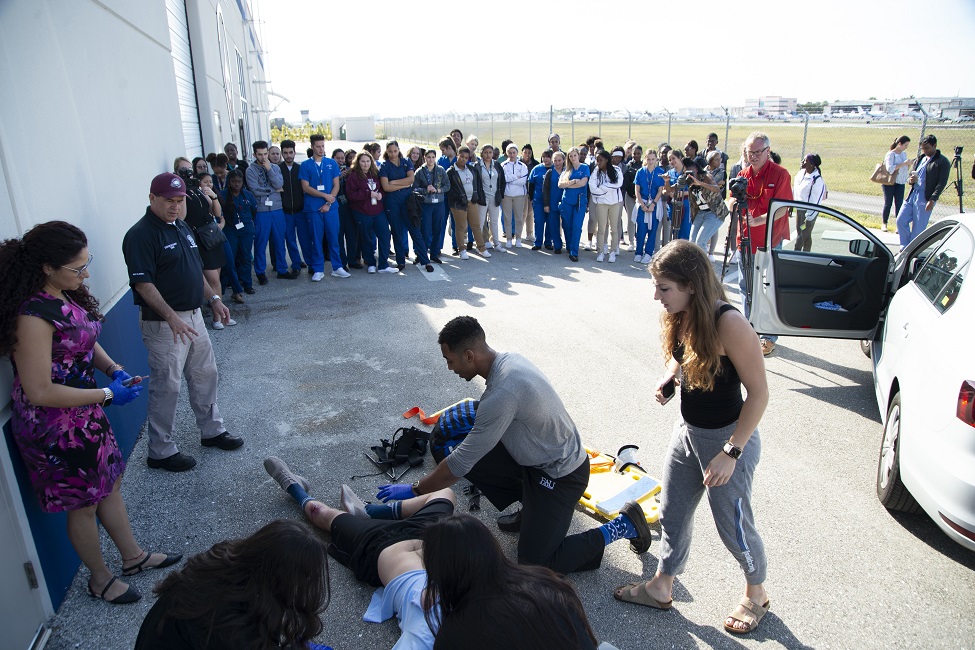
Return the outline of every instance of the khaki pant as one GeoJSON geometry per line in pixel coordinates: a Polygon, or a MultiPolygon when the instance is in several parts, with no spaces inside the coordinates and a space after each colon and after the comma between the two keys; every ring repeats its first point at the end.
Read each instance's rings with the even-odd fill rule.
{"type": "Polygon", "coordinates": [[[593,203],[591,207],[590,218],[595,220],[597,240],[597,253],[608,253],[617,249],[619,238],[618,213],[622,203],[608,204],[593,203]]]}
{"type": "Polygon", "coordinates": [[[535,235],[534,230],[534,217],[533,202],[526,196],[524,213],[525,233],[525,239],[534,242],[535,235]]]}
{"type": "Polygon", "coordinates": [[[504,222],[502,230],[507,233],[507,239],[515,238],[520,239],[525,225],[525,208],[526,198],[523,194],[522,196],[503,196],[501,207],[504,222]],[[510,228],[510,220],[513,215],[515,223],[513,232],[509,232],[510,228]]]}
{"type": "Polygon", "coordinates": [[[186,378],[190,404],[203,439],[219,436],[225,431],[217,404],[218,373],[209,335],[199,308],[191,311],[176,312],[181,319],[199,334],[186,343],[177,338],[176,343],[168,322],[140,320],[142,336],[147,351],[150,374],[148,385],[148,456],[154,459],[164,459],[179,451],[173,439],[173,431],[182,377],[186,378]]]}
{"type": "Polygon", "coordinates": [[[471,229],[478,252],[482,252],[485,250],[482,229],[480,225],[480,215],[479,210],[480,206],[469,201],[466,209],[452,207],[451,212],[454,218],[455,228],[455,234],[458,244],[460,250],[466,250],[467,234],[468,226],[471,229]]]}
{"type": "MultiPolygon", "coordinates": [[[[634,212],[635,202],[635,198],[633,198],[628,195],[624,195],[623,210],[622,217],[625,222],[624,226],[627,236],[627,243],[632,246],[635,241],[636,222],[631,219],[634,212]]],[[[622,227],[620,231],[621,233],[623,231],[622,227]]]]}

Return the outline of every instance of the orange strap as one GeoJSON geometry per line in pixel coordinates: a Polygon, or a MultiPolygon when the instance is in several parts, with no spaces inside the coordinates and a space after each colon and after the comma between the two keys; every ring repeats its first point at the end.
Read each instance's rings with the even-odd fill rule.
{"type": "Polygon", "coordinates": [[[431,425],[436,424],[443,410],[437,412],[429,416],[427,416],[422,408],[416,406],[403,413],[403,418],[408,419],[418,415],[422,423],[426,425],[431,425]]]}

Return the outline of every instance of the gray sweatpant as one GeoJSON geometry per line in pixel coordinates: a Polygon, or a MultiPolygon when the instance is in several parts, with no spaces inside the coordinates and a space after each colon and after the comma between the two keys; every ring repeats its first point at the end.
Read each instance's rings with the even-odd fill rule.
{"type": "Polygon", "coordinates": [[[740,564],[749,585],[763,584],[766,579],[767,562],[762,541],[755,527],[750,501],[753,473],[760,459],[761,445],[758,429],[753,433],[728,483],[712,489],[703,485],[704,471],[736,429],[734,424],[718,429],[706,429],[694,427],[679,419],[675,425],[663,474],[660,523],[662,528],[660,571],[673,577],[683,572],[689,555],[695,511],[702,497],[706,493],[718,532],[724,544],[740,564]]]}

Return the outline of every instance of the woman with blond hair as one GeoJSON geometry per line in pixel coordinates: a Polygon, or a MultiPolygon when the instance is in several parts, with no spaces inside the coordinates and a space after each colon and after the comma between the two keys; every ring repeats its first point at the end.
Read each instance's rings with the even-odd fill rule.
{"type": "Polygon", "coordinates": [[[721,540],[740,566],[746,581],[745,596],[724,621],[725,630],[737,635],[754,631],[770,607],[764,585],[767,563],[763,544],[755,526],[751,506],[751,486],[762,448],[757,427],[768,403],[768,387],[762,351],[756,334],[742,314],[730,304],[704,250],[690,241],[675,240],[660,250],[649,267],[655,286],[654,298],[662,304],[661,339],[667,369],[656,385],[655,396],[660,404],[666,403],[679,381],[682,414],[676,422],[664,466],[660,515],[661,533],[660,561],[654,578],[619,587],[614,594],[615,599],[664,610],[671,608],[674,579],[684,570],[689,554],[695,510],[705,492],[721,540]],[[741,386],[745,387],[748,396],[742,400],[741,386]]]}
{"type": "Polygon", "coordinates": [[[579,147],[574,147],[567,153],[567,165],[565,170],[559,178],[558,187],[564,190],[560,208],[561,218],[570,260],[577,263],[583,223],[587,206],[586,189],[588,185],[590,174],[590,169],[583,161],[579,147]]]}

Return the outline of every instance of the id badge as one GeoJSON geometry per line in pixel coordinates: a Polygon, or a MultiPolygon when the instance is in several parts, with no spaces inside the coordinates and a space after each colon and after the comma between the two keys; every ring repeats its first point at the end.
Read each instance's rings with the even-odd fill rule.
{"type": "Polygon", "coordinates": [[[325,186],[323,185],[318,185],[316,189],[319,191],[324,192],[325,190],[325,186]]]}
{"type": "Polygon", "coordinates": [[[439,199],[437,196],[434,196],[431,201],[433,203],[438,203],[439,199]]]}
{"type": "Polygon", "coordinates": [[[238,222],[235,224],[235,228],[238,230],[239,230],[244,228],[244,224],[242,222],[238,222]]]}
{"type": "Polygon", "coordinates": [[[267,206],[273,206],[273,201],[269,198],[267,198],[264,203],[266,207],[267,206]]]}

